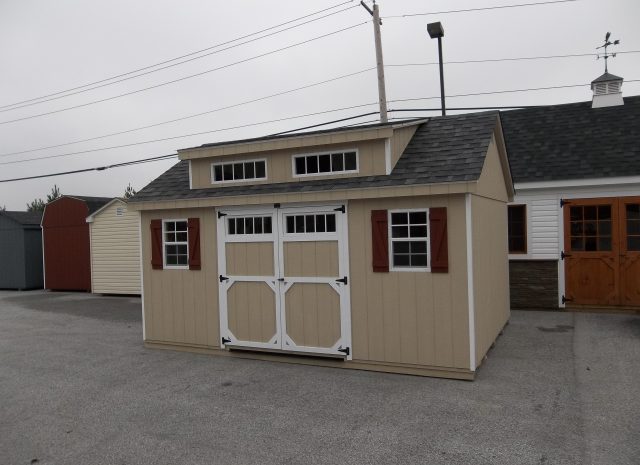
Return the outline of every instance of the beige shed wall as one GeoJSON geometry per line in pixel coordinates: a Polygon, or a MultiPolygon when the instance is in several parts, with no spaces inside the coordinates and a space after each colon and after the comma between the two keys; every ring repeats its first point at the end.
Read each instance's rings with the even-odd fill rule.
{"type": "Polygon", "coordinates": [[[464,195],[394,199],[356,200],[348,202],[351,293],[352,346],[354,360],[469,369],[470,354],[469,339],[469,315],[468,311],[465,206],[464,195]],[[371,209],[425,208],[429,207],[447,207],[449,256],[449,273],[413,272],[407,271],[399,272],[377,273],[372,272],[372,250],[371,209]]]}
{"type": "Polygon", "coordinates": [[[487,352],[510,317],[507,227],[507,203],[482,197],[471,195],[473,255],[473,261],[475,332],[476,367],[480,365],[484,356],[487,352]]]}
{"type": "Polygon", "coordinates": [[[482,171],[477,185],[476,194],[505,202],[509,201],[509,195],[507,189],[506,179],[500,157],[498,147],[496,143],[495,135],[492,135],[482,171]]]}
{"type": "Polygon", "coordinates": [[[96,215],[90,224],[92,289],[92,293],[117,294],[141,294],[140,257],[139,213],[131,209],[123,202],[114,202],[96,215]],[[116,211],[119,207],[124,209],[124,216],[116,216],[116,211]]]}
{"type": "Polygon", "coordinates": [[[216,243],[217,245],[216,222],[213,208],[199,209],[192,208],[141,212],[143,247],[142,253],[144,294],[144,311],[145,341],[167,342],[171,344],[207,347],[219,347],[218,281],[216,243]],[[150,220],[155,219],[182,219],[192,217],[200,217],[201,259],[202,265],[201,270],[188,270],[174,269],[154,270],[151,266],[151,253],[150,220]]]}
{"type": "Polygon", "coordinates": [[[393,169],[419,126],[417,125],[398,129],[394,131],[394,135],[391,142],[392,146],[391,155],[391,169],[393,169]]]}
{"type": "Polygon", "coordinates": [[[217,184],[211,184],[211,164],[215,163],[247,160],[266,159],[267,169],[267,179],[263,181],[251,181],[251,184],[294,182],[302,182],[306,180],[364,176],[385,174],[385,140],[351,142],[337,145],[325,145],[302,148],[287,149],[256,154],[248,154],[228,156],[220,156],[213,158],[191,159],[192,188],[221,188],[246,184],[245,182],[229,182],[217,184]],[[328,175],[297,177],[293,177],[292,156],[337,151],[347,151],[355,149],[358,151],[358,157],[359,169],[358,173],[334,174],[328,175]]]}

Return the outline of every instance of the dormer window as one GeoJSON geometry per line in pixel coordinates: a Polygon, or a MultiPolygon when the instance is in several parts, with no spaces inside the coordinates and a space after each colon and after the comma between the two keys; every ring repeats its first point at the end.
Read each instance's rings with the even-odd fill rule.
{"type": "Polygon", "coordinates": [[[358,152],[354,148],[353,150],[337,151],[310,154],[296,155],[292,158],[293,166],[293,173],[294,177],[314,176],[319,176],[340,173],[357,173],[359,165],[358,162],[358,152]]]}
{"type": "Polygon", "coordinates": [[[217,183],[236,182],[258,180],[267,180],[266,167],[266,159],[260,160],[253,160],[230,162],[216,163],[212,163],[211,168],[211,173],[212,183],[217,183]]]}

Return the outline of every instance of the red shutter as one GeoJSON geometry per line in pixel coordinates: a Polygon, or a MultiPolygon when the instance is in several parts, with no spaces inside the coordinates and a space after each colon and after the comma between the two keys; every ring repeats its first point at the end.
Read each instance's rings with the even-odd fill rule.
{"type": "Polygon", "coordinates": [[[372,263],[374,272],[389,272],[388,233],[388,219],[387,210],[371,210],[372,236],[372,263]]]}
{"type": "Polygon", "coordinates": [[[200,223],[199,218],[188,218],[188,242],[189,264],[189,270],[197,270],[201,269],[200,246],[200,223]]]}
{"type": "Polygon", "coordinates": [[[151,250],[152,254],[151,259],[152,269],[163,269],[162,237],[162,220],[158,219],[153,219],[155,220],[151,220],[150,229],[151,227],[151,250]]]}
{"type": "Polygon", "coordinates": [[[430,208],[429,213],[430,230],[431,266],[431,271],[435,273],[448,273],[448,252],[447,229],[447,210],[445,206],[439,208],[430,208]]]}

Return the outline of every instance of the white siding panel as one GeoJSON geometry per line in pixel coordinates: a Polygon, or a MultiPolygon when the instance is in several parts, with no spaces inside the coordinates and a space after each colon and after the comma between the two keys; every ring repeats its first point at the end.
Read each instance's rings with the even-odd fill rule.
{"type": "Polygon", "coordinates": [[[527,224],[527,255],[511,255],[510,259],[557,259],[559,252],[560,231],[559,218],[560,211],[558,196],[547,194],[538,195],[533,194],[521,195],[516,195],[512,204],[526,204],[527,224]]]}
{"type": "Polygon", "coordinates": [[[114,202],[94,217],[91,227],[92,292],[96,293],[115,294],[140,294],[141,290],[138,212],[127,208],[126,204],[119,202],[114,202]],[[116,209],[125,209],[122,216],[116,216],[116,209]]]}

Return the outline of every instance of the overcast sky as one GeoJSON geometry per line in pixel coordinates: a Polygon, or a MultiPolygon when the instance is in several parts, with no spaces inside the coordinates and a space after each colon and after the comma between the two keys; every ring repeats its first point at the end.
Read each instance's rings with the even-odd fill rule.
{"type": "MultiPolygon", "coordinates": [[[[375,66],[372,25],[368,13],[353,0],[288,26],[336,12],[331,16],[239,46],[237,41],[208,51],[206,57],[93,90],[17,109],[10,105],[82,86],[210,47],[340,4],[341,0],[292,1],[118,0],[0,0],[0,179],[79,169],[174,153],[178,149],[212,142],[259,136],[377,110],[377,83],[375,70],[360,72],[375,66]],[[168,124],[91,141],[14,155],[9,154],[111,134],[206,112],[357,72],[353,76],[252,103],[168,124]],[[59,157],[57,155],[204,132],[211,133],[133,146],[59,157]],[[83,105],[217,68],[221,69],[145,91],[93,104],[83,105]],[[368,106],[230,130],[223,129],[372,103],[368,106]],[[266,53],[345,28],[350,29],[278,52],[266,53]],[[79,105],[84,106],[43,116],[35,116],[79,105]],[[56,158],[13,163],[27,158],[52,157],[56,158]]],[[[538,2],[543,0],[380,0],[388,104],[391,109],[439,107],[438,66],[389,66],[437,62],[437,43],[426,35],[426,23],[441,21],[445,28],[444,61],[458,61],[594,53],[607,31],[621,41],[618,52],[640,50],[639,0],[583,0],[533,6],[394,18],[390,16],[538,2]],[[430,100],[392,101],[436,96],[430,100]]],[[[604,61],[588,57],[454,64],[444,66],[448,107],[550,104],[584,101],[591,99],[590,86],[461,97],[453,95],[589,83],[604,71],[604,61]]],[[[64,194],[96,196],[119,196],[130,182],[137,191],[174,164],[171,160],[97,172],[0,184],[0,206],[23,211],[26,203],[37,197],[45,197],[55,182],[64,194]]],[[[640,53],[622,53],[610,60],[609,71],[624,78],[623,95],[640,95],[640,80],[640,53]]],[[[372,115],[354,121],[371,121],[372,115]]]]}

